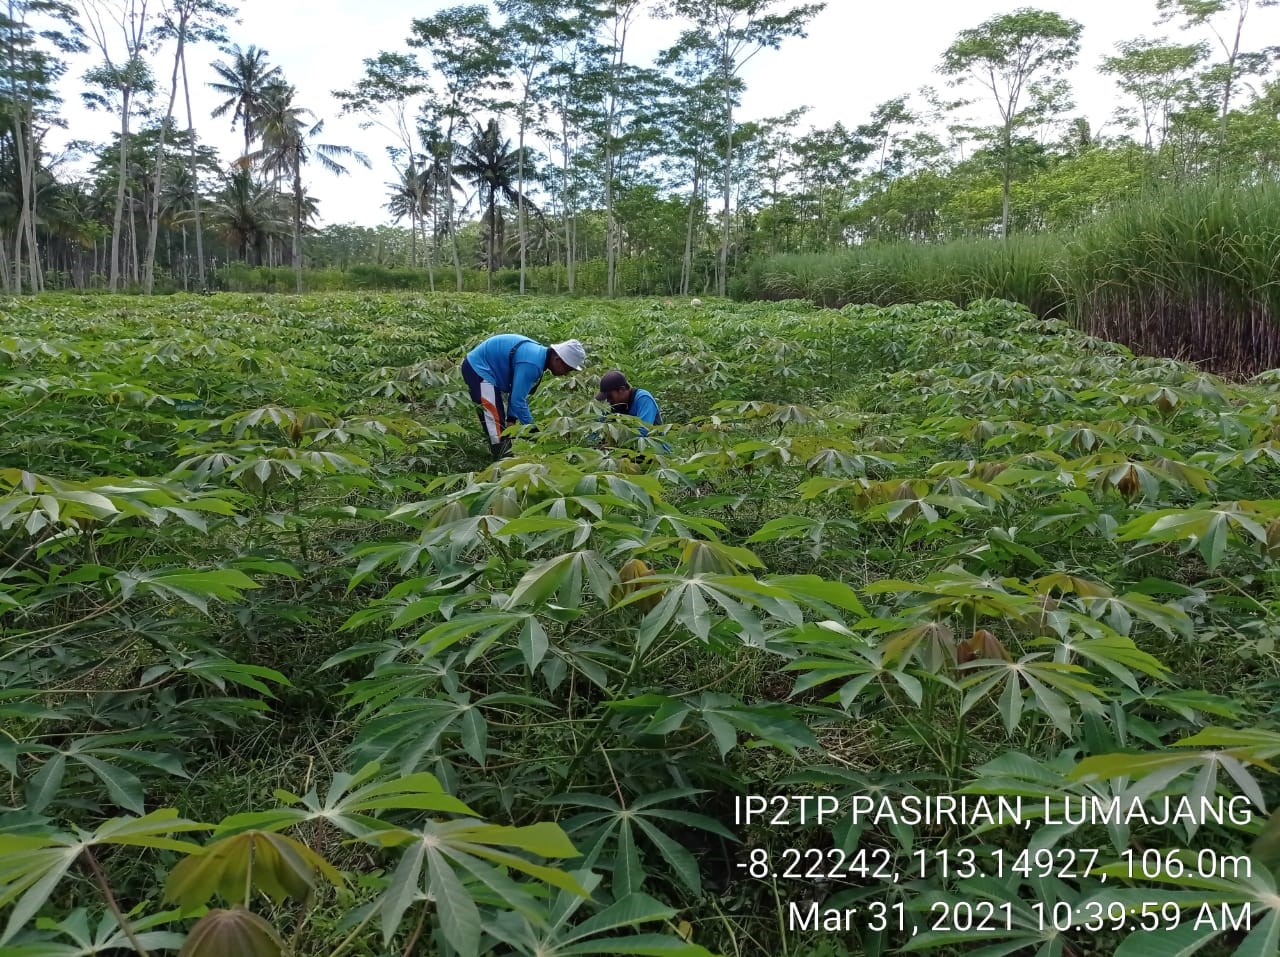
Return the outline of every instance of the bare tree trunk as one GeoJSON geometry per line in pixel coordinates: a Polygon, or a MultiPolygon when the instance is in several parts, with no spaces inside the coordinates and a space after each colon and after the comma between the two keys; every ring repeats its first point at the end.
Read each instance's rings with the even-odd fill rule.
{"type": "Polygon", "coordinates": [[[436,258],[439,236],[439,212],[437,202],[437,188],[433,183],[432,190],[431,210],[432,218],[432,234],[430,246],[426,251],[429,283],[430,292],[435,292],[434,273],[434,267],[436,258]]]}
{"type": "Polygon", "coordinates": [[[697,205],[700,168],[699,158],[695,157],[693,178],[686,232],[686,239],[679,294],[683,296],[687,295],[692,271],[692,254],[695,213],[697,205]]]}
{"type": "Polygon", "coordinates": [[[1006,124],[1005,134],[1002,188],[1002,239],[1007,239],[1009,234],[1010,211],[1011,175],[1011,128],[1006,124]]]}
{"type": "Polygon", "coordinates": [[[293,243],[292,252],[293,256],[296,282],[296,291],[300,294],[303,290],[301,247],[301,241],[300,237],[303,199],[303,194],[300,173],[300,144],[295,146],[294,167],[294,206],[293,243]]]}
{"type": "Polygon", "coordinates": [[[607,116],[605,154],[605,176],[607,295],[611,297],[616,296],[616,280],[618,231],[613,209],[613,185],[615,156],[613,146],[613,132],[617,109],[618,76],[625,63],[625,48],[629,17],[629,11],[615,26],[614,38],[618,45],[612,67],[612,82],[610,86],[609,108],[607,116]],[[621,37],[617,32],[619,25],[621,29],[621,37]]]}
{"type": "MultiPolygon", "coordinates": [[[[15,155],[18,164],[21,195],[19,221],[14,240],[14,284],[16,293],[22,293],[22,245],[27,236],[27,225],[30,215],[29,198],[32,192],[31,188],[34,142],[29,149],[25,139],[23,115],[18,92],[17,78],[20,71],[16,61],[16,47],[10,43],[11,104],[14,129],[15,155]]],[[[9,8],[9,19],[14,20],[15,11],[11,2],[9,8]]],[[[34,132],[27,124],[26,129],[30,131],[34,140],[34,132]]],[[[21,26],[26,25],[24,20],[21,26]]]]}
{"type": "Polygon", "coordinates": [[[526,225],[524,205],[524,150],[528,84],[526,84],[526,94],[521,106],[518,142],[518,194],[517,212],[519,239],[519,291],[522,296],[526,291],[526,225]]]}
{"type": "Polygon", "coordinates": [[[6,292],[11,291],[12,282],[10,272],[8,259],[7,244],[3,233],[0,231],[0,287],[6,292]]]}
{"type": "Polygon", "coordinates": [[[572,294],[574,290],[575,278],[574,253],[571,228],[573,220],[572,205],[569,195],[569,145],[567,121],[562,111],[562,144],[563,154],[562,178],[564,193],[563,213],[564,219],[566,274],[566,285],[568,293],[572,294]]]}
{"type": "MultiPolygon", "coordinates": [[[[730,203],[732,179],[732,149],[734,129],[732,107],[732,97],[730,88],[726,82],[726,137],[723,206],[722,238],[717,279],[717,294],[722,297],[726,294],[728,249],[730,233],[730,203]]],[[[726,49],[725,54],[727,64],[728,53],[726,49]]]]}
{"type": "Polygon", "coordinates": [[[463,282],[457,232],[454,221],[454,206],[451,183],[453,150],[452,131],[452,121],[447,141],[449,145],[449,161],[446,167],[446,182],[444,186],[446,197],[446,226],[451,238],[452,255],[456,278],[456,290],[462,292],[463,282]]]}
{"type": "Polygon", "coordinates": [[[137,203],[130,189],[128,197],[130,246],[131,254],[130,273],[132,281],[135,287],[140,283],[138,245],[136,222],[137,203]]]}
{"type": "Polygon", "coordinates": [[[144,292],[149,295],[153,292],[156,244],[159,228],[159,214],[165,164],[166,160],[165,150],[167,130],[171,122],[176,98],[179,67],[183,56],[187,14],[184,7],[179,19],[177,45],[171,83],[171,90],[166,112],[160,131],[147,244],[146,262],[144,272],[144,292]]]}
{"type": "Polygon", "coordinates": [[[200,194],[197,170],[193,119],[184,50],[181,57],[184,92],[188,122],[188,131],[192,133],[190,137],[189,167],[192,183],[198,281],[202,289],[206,287],[206,282],[200,204],[200,194]]]}
{"type": "Polygon", "coordinates": [[[127,174],[128,146],[128,121],[130,102],[130,88],[126,85],[122,91],[121,131],[118,164],[118,184],[113,219],[109,289],[112,293],[118,292],[120,280],[120,243],[123,218],[127,174]]]}
{"type": "Polygon", "coordinates": [[[30,195],[28,205],[29,213],[27,219],[29,276],[32,293],[38,293],[44,289],[44,281],[36,232],[38,193],[35,187],[34,165],[37,148],[34,136],[34,117],[28,102],[28,125],[32,132],[32,147],[29,153],[30,183],[30,195]]]}

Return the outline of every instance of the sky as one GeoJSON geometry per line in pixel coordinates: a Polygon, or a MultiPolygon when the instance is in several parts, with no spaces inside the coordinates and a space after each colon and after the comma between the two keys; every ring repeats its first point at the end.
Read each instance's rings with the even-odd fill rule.
{"type": "MultiPolygon", "coordinates": [[[[1086,115],[1095,131],[1110,119],[1119,96],[1112,80],[1097,70],[1102,59],[1115,51],[1116,42],[1141,36],[1178,36],[1176,28],[1156,25],[1156,0],[896,0],[828,0],[826,9],[809,23],[807,37],[787,40],[779,51],[761,51],[743,72],[747,85],[738,119],[774,117],[800,106],[811,107],[798,129],[865,123],[876,105],[929,84],[942,90],[946,80],[936,72],[943,52],[960,31],[1021,6],[1032,5],[1075,19],[1084,26],[1078,67],[1070,74],[1079,115],[1086,115]]],[[[361,129],[358,117],[344,116],[330,91],[353,85],[363,71],[362,61],[382,50],[402,50],[412,18],[429,16],[461,0],[243,0],[239,23],[227,25],[231,42],[262,47],[298,90],[298,100],[325,120],[323,141],[349,145],[369,155],[371,171],[351,163],[349,174],[338,178],[317,168],[303,174],[308,190],[319,200],[320,222],[374,225],[390,221],[383,207],[387,185],[397,175],[384,149],[393,138],[376,128],[361,129]]],[[[188,51],[196,126],[204,142],[215,145],[228,165],[243,151],[242,133],[231,129],[229,118],[209,119],[220,98],[205,85],[215,77],[207,64],[223,56],[212,45],[198,45],[188,51]]],[[[119,122],[81,107],[79,93],[83,65],[77,63],[62,84],[70,137],[105,139],[119,122]]],[[[643,21],[632,34],[629,59],[645,63],[674,39],[678,26],[670,21],[643,21]]],[[[1259,48],[1280,34],[1280,8],[1253,10],[1246,25],[1246,48],[1259,48]]],[[[173,54],[165,53],[157,62],[157,79],[167,87],[173,54]]],[[[789,9],[797,3],[784,1],[777,9],[789,9]]]]}

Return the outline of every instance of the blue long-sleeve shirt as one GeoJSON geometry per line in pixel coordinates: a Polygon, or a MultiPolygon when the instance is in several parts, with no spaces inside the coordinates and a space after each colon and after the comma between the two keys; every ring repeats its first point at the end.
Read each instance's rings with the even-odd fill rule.
{"type": "Polygon", "coordinates": [[[527,425],[534,423],[528,404],[528,396],[546,369],[549,348],[528,337],[516,334],[499,334],[485,340],[468,353],[466,358],[479,376],[492,384],[498,392],[510,395],[506,414],[527,425]],[[512,352],[514,347],[516,351],[513,359],[512,352]]]}
{"type": "MultiPolygon", "coordinates": [[[[650,425],[662,423],[659,409],[655,399],[647,390],[637,388],[632,391],[631,399],[624,410],[617,405],[612,407],[615,412],[635,417],[650,425]]],[[[639,433],[642,437],[648,436],[648,429],[640,426],[639,433]]]]}

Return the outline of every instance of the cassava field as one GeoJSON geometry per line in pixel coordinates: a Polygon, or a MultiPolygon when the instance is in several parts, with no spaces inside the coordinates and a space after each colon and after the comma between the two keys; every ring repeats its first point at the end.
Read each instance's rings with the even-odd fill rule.
{"type": "Polygon", "coordinates": [[[16,957],[176,952],[197,957],[444,955],[875,955],[899,952],[999,955],[1274,955],[1280,937],[1277,757],[1279,753],[1280,374],[1231,384],[1170,360],[1144,359],[1003,302],[821,310],[802,303],[584,302],[467,296],[223,297],[42,299],[0,302],[0,954],[16,957]],[[591,358],[583,375],[545,381],[531,403],[541,428],[495,471],[456,368],[467,346],[498,330],[585,341],[591,358]],[[645,440],[625,421],[598,422],[596,377],[616,365],[659,398],[668,427],[645,440]]]}

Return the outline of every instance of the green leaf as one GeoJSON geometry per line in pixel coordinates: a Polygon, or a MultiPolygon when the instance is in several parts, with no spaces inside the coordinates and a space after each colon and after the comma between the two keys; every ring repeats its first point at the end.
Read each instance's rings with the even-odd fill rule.
{"type": "Polygon", "coordinates": [[[273,926],[263,918],[238,905],[230,910],[214,909],[207,912],[191,929],[178,957],[275,957],[282,957],[284,944],[273,926]]]}
{"type": "Polygon", "coordinates": [[[869,617],[867,611],[852,589],[843,582],[825,579],[815,575],[788,575],[771,577],[767,580],[768,584],[785,592],[791,597],[801,602],[825,611],[828,605],[852,612],[861,618],[869,617]]]}
{"type": "Polygon", "coordinates": [[[54,798],[62,784],[67,759],[65,753],[59,752],[49,758],[41,769],[32,777],[27,786],[27,805],[30,812],[37,813],[45,809],[54,798]]]}
{"type": "Polygon", "coordinates": [[[428,889],[435,903],[435,910],[445,937],[461,957],[478,957],[481,926],[478,908],[440,852],[434,846],[426,845],[427,863],[429,872],[428,889]]]}
{"type": "Polygon", "coordinates": [[[144,814],[142,783],[136,776],[125,770],[111,765],[83,753],[74,754],[75,759],[87,767],[105,784],[108,794],[119,805],[139,815],[144,814]]]}
{"type": "Polygon", "coordinates": [[[1189,957],[1203,949],[1205,945],[1222,933],[1221,927],[1196,927],[1194,921],[1185,921],[1174,929],[1149,931],[1140,929],[1129,934],[1115,950],[1114,957],[1189,957]]]}
{"type": "Polygon", "coordinates": [[[571,943],[601,933],[650,921],[665,920],[675,915],[675,911],[644,893],[631,893],[616,902],[575,927],[566,940],[571,943]]]}
{"type": "Polygon", "coordinates": [[[321,856],[293,838],[273,832],[250,830],[216,841],[181,861],[170,871],[165,887],[165,899],[176,902],[189,909],[205,903],[216,893],[228,902],[245,903],[246,876],[251,876],[253,887],[265,893],[278,903],[289,897],[302,901],[313,889],[317,872],[335,886],[341,887],[344,882],[340,874],[321,856]]]}

